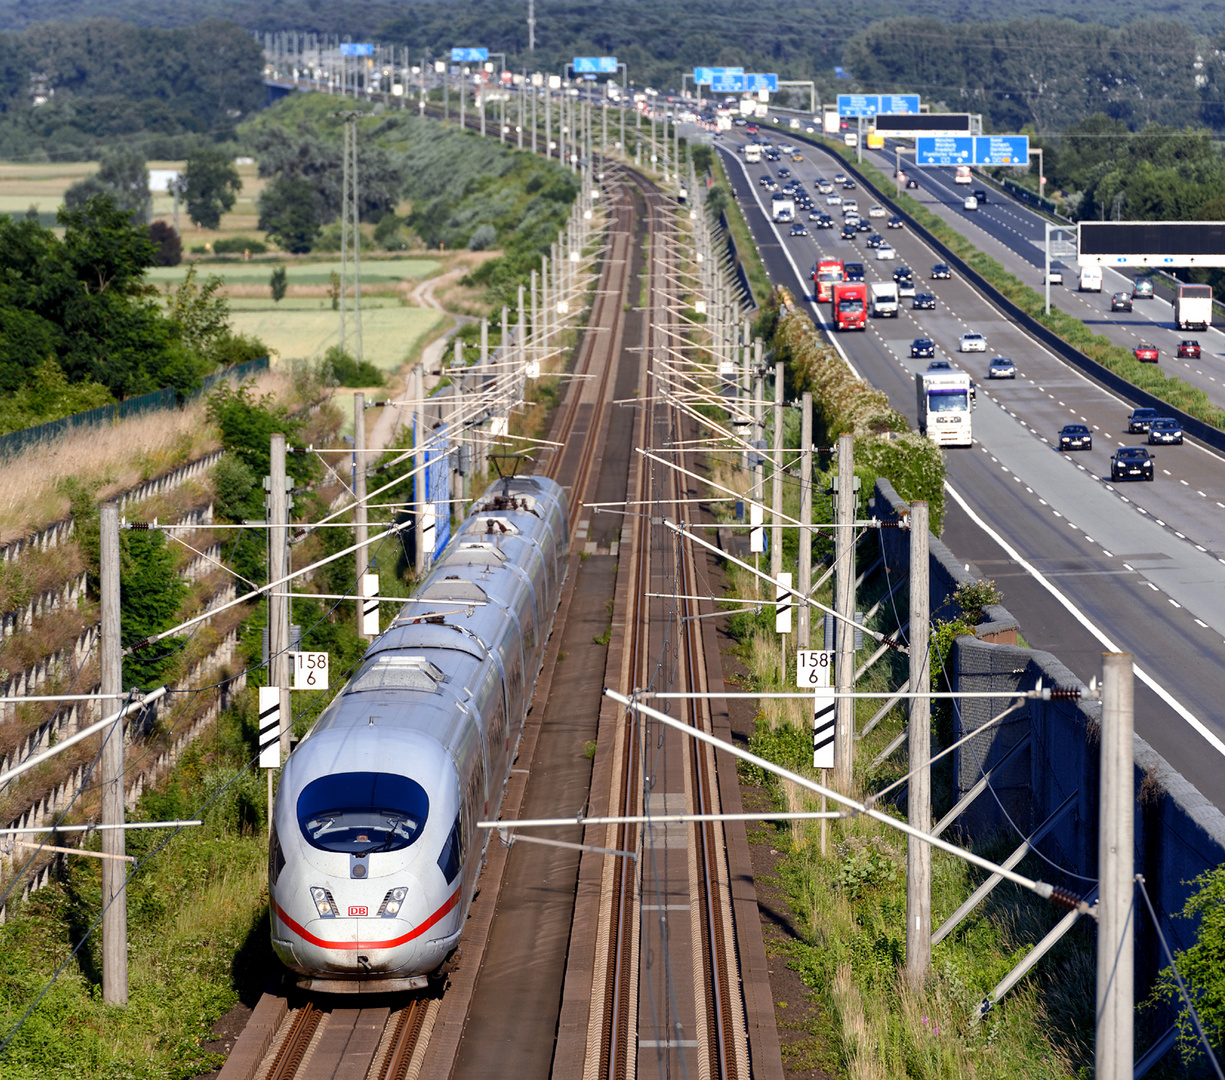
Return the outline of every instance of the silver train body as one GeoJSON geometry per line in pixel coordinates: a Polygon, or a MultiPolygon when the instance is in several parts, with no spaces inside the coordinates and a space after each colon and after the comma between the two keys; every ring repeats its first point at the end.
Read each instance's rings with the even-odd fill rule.
{"type": "Polygon", "coordinates": [[[372,643],[357,671],[286,760],[274,804],[269,860],[271,927],[274,950],[305,988],[327,992],[381,992],[421,987],[455,950],[465,922],[489,835],[474,824],[498,813],[559,601],[569,548],[566,494],[548,478],[526,476],[500,480],[485,492],[393,625],[372,643]]]}

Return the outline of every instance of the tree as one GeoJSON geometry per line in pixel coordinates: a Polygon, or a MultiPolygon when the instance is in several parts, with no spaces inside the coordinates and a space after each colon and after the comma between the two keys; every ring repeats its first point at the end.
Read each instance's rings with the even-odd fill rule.
{"type": "Polygon", "coordinates": [[[276,304],[286,295],[287,287],[287,272],[285,266],[277,266],[272,271],[270,278],[270,285],[272,297],[276,304]]]}
{"type": "MultiPolygon", "coordinates": [[[[1219,1047],[1221,1034],[1225,1029],[1225,867],[1218,867],[1201,875],[1192,882],[1199,888],[1188,898],[1181,914],[1183,918],[1200,920],[1196,944],[1175,954],[1175,963],[1193,1000],[1207,1037],[1213,1045],[1219,1047]]],[[[1185,1056],[1190,1060],[1202,1053],[1189,1012],[1181,996],[1173,970],[1167,967],[1160,974],[1153,995],[1154,999],[1171,998],[1179,1008],[1178,1022],[1185,1056]]]]}
{"type": "Polygon", "coordinates": [[[208,147],[189,157],[182,176],[183,192],[189,217],[194,224],[202,228],[215,229],[219,227],[222,214],[232,209],[242,185],[236,166],[227,154],[218,148],[208,147]]]}
{"type": "Polygon", "coordinates": [[[155,248],[155,261],[157,266],[170,267],[177,266],[182,260],[182,245],[179,235],[173,227],[165,222],[155,220],[149,227],[149,237],[155,248]]]}
{"type": "Polygon", "coordinates": [[[65,207],[71,210],[80,208],[97,195],[108,194],[116,205],[134,220],[145,220],[150,206],[149,177],[144,159],[138,151],[122,147],[103,153],[98,172],[69,187],[64,196],[65,207]]]}
{"type": "Polygon", "coordinates": [[[217,340],[229,333],[229,308],[227,298],[216,294],[225,282],[220,277],[210,274],[201,285],[196,279],[196,264],[192,262],[181,285],[169,289],[166,314],[178,324],[184,342],[203,357],[211,359],[213,346],[217,340]]]}
{"type": "Polygon", "coordinates": [[[265,230],[271,238],[287,251],[297,254],[308,253],[322,230],[313,187],[305,179],[279,176],[264,190],[259,199],[259,227],[265,230]]]}

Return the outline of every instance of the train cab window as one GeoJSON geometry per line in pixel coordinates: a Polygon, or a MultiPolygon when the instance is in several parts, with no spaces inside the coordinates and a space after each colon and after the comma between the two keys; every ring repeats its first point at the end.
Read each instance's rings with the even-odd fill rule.
{"type": "Polygon", "coordinates": [[[429,798],[423,787],[411,778],[391,773],[349,772],[320,777],[306,785],[297,800],[297,815],[302,833],[311,845],[325,851],[359,854],[400,850],[415,842],[425,825],[429,810],[429,798]]]}
{"type": "Polygon", "coordinates": [[[438,865],[448,885],[452,883],[458,873],[462,860],[462,840],[461,815],[457,814],[456,820],[444,845],[438,860],[438,865]]]}

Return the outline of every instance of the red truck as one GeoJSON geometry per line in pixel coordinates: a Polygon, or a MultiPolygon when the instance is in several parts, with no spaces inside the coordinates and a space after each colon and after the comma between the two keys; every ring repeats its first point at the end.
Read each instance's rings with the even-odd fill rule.
{"type": "Polygon", "coordinates": [[[838,282],[832,286],[832,308],[835,327],[838,331],[849,330],[865,330],[867,323],[867,285],[863,282],[838,282]]]}

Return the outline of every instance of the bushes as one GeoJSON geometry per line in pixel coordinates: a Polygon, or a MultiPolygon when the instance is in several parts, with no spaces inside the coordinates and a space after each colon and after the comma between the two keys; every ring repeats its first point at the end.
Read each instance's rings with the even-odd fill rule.
{"type": "Polygon", "coordinates": [[[257,255],[266,253],[268,248],[263,242],[245,237],[219,238],[213,245],[213,251],[217,254],[246,254],[257,255]]]}
{"type": "Polygon", "coordinates": [[[907,419],[891,407],[886,394],[852,375],[836,351],[822,339],[807,315],[797,307],[786,288],[777,287],[766,310],[776,312],[777,321],[772,340],[776,358],[786,360],[796,392],[812,391],[814,404],[814,443],[831,446],[842,433],[854,434],[856,470],[865,489],[870,489],[877,476],[886,476],[900,495],[907,500],[923,499],[929,503],[930,530],[938,536],[942,527],[944,507],[944,464],[941,450],[927,438],[910,431],[907,419]]]}

